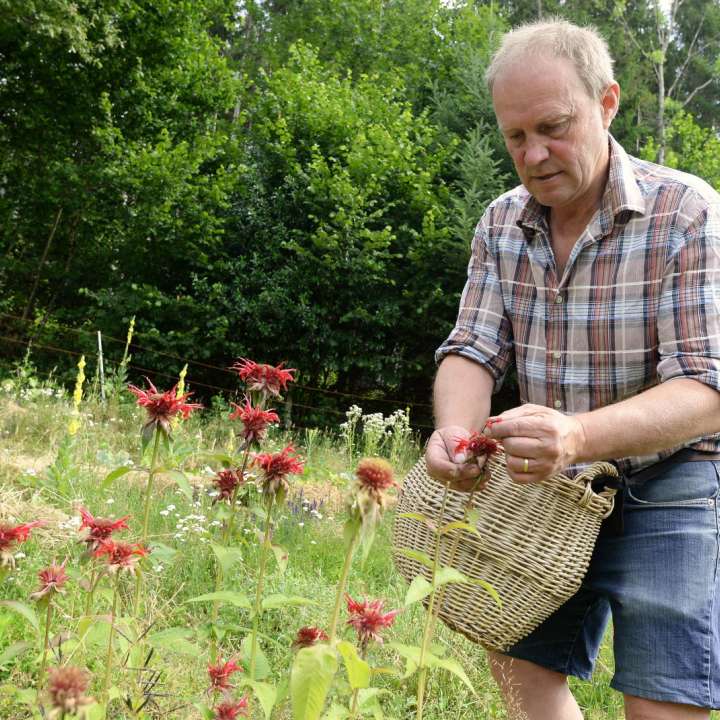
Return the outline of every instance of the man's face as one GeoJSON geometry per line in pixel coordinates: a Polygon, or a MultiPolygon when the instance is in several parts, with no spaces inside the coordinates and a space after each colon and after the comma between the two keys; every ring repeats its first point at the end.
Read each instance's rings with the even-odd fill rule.
{"type": "Polygon", "coordinates": [[[583,214],[599,203],[605,183],[608,156],[607,131],[618,106],[618,88],[616,84],[610,85],[601,99],[590,98],[570,61],[563,58],[530,58],[525,62],[509,67],[498,76],[493,87],[493,102],[499,126],[521,182],[540,203],[556,210],[566,218],[577,212],[583,214]]]}

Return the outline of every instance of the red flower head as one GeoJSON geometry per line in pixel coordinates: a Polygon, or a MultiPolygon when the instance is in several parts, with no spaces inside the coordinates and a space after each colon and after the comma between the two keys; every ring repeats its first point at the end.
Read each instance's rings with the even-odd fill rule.
{"type": "Polygon", "coordinates": [[[98,558],[106,556],[108,568],[110,572],[114,573],[122,570],[133,573],[136,571],[136,566],[141,557],[148,556],[149,552],[143,545],[115,542],[109,539],[99,543],[98,548],[93,552],[94,556],[98,558]]]}
{"type": "Polygon", "coordinates": [[[226,470],[218,471],[213,479],[213,481],[220,494],[216,497],[214,502],[221,501],[231,501],[233,495],[237,488],[244,483],[244,476],[237,470],[228,469],[226,470]]]}
{"type": "Polygon", "coordinates": [[[268,395],[279,397],[281,390],[285,391],[288,383],[294,380],[293,374],[297,370],[283,368],[283,363],[275,367],[267,364],[261,364],[243,358],[232,366],[232,370],[236,370],[241,380],[247,384],[249,392],[258,391],[268,395]]]}
{"type": "Polygon", "coordinates": [[[329,639],[327,633],[320,628],[307,626],[309,627],[303,627],[298,630],[297,636],[293,644],[293,647],[298,648],[310,647],[321,641],[326,641],[329,639]]]}
{"type": "Polygon", "coordinates": [[[374,638],[379,644],[383,642],[379,633],[383,629],[391,626],[400,610],[393,610],[383,614],[382,609],[384,601],[378,599],[361,603],[354,600],[346,593],[347,606],[350,617],[347,623],[355,628],[361,647],[365,648],[370,640],[374,638]]]}
{"type": "Polygon", "coordinates": [[[14,559],[10,550],[13,545],[24,542],[29,538],[30,532],[33,528],[45,525],[47,521],[39,520],[15,526],[4,523],[0,523],[0,566],[9,565],[14,567],[14,559]]]}
{"type": "Polygon", "coordinates": [[[183,419],[187,419],[193,410],[202,408],[201,404],[185,402],[192,393],[186,393],[176,398],[176,386],[163,393],[159,392],[148,379],[149,391],[142,390],[132,384],[128,385],[128,390],[136,396],[138,405],[145,408],[148,414],[148,421],[143,429],[158,428],[168,435],[170,434],[170,420],[177,415],[182,414],[183,419]]]}
{"type": "Polygon", "coordinates": [[[236,702],[230,699],[226,699],[214,708],[214,720],[235,720],[239,715],[243,716],[247,716],[248,708],[248,700],[245,695],[236,702]]]}
{"type": "Polygon", "coordinates": [[[94,699],[84,696],[89,684],[88,674],[82,669],[71,666],[50,668],[47,689],[48,698],[54,710],[50,717],[65,717],[66,713],[74,714],[84,706],[92,703],[94,699]]]}
{"type": "Polygon", "coordinates": [[[274,411],[270,410],[266,411],[256,407],[253,407],[246,395],[243,406],[234,403],[230,403],[236,410],[228,416],[232,420],[239,419],[243,425],[243,429],[239,436],[243,437],[248,445],[256,444],[263,440],[266,434],[267,429],[270,424],[279,422],[279,417],[274,411]]]}
{"type": "Polygon", "coordinates": [[[89,532],[83,541],[88,544],[88,549],[92,552],[96,550],[100,542],[109,538],[115,531],[128,528],[127,521],[131,516],[127,515],[122,518],[115,520],[108,518],[93,517],[85,508],[80,507],[79,510],[82,520],[79,530],[89,528],[89,532]]]}
{"type": "Polygon", "coordinates": [[[229,681],[231,675],[238,671],[242,672],[241,666],[236,663],[232,658],[226,662],[219,661],[217,664],[209,664],[208,669],[211,685],[210,690],[224,691],[233,688],[229,681]]]}
{"type": "Polygon", "coordinates": [[[279,494],[284,495],[288,488],[287,476],[291,474],[303,474],[303,462],[296,456],[292,455],[295,451],[293,445],[289,445],[279,452],[258,454],[254,455],[254,463],[262,468],[264,475],[262,485],[264,493],[275,496],[279,494]]]}
{"type": "Polygon", "coordinates": [[[483,433],[474,431],[468,438],[455,438],[456,442],[455,453],[466,453],[468,460],[480,457],[488,457],[496,453],[500,448],[500,444],[497,440],[490,438],[483,433]]]}
{"type": "Polygon", "coordinates": [[[390,463],[383,459],[379,458],[363,458],[358,464],[356,471],[356,475],[360,488],[379,499],[384,491],[397,484],[394,480],[393,469],[390,463]]]}
{"type": "Polygon", "coordinates": [[[40,600],[57,592],[64,593],[63,587],[69,578],[65,572],[65,561],[60,565],[53,564],[39,572],[39,578],[41,582],[40,588],[29,596],[32,600],[40,600]]]}

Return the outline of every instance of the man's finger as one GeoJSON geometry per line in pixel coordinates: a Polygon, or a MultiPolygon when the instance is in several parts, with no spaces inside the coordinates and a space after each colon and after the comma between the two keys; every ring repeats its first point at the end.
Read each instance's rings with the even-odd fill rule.
{"type": "Polygon", "coordinates": [[[500,439],[510,437],[541,438],[545,433],[544,424],[534,414],[514,419],[504,419],[500,422],[489,425],[488,432],[491,438],[500,439]]]}

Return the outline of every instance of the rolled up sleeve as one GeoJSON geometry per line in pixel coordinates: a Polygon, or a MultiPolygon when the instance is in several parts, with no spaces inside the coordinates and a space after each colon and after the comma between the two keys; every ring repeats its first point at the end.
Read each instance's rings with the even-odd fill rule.
{"type": "Polygon", "coordinates": [[[657,368],[659,380],[663,382],[680,377],[691,378],[720,391],[720,205],[713,203],[695,216],[681,236],[666,267],[658,313],[658,338],[660,359],[657,368]]]}
{"type": "Polygon", "coordinates": [[[506,315],[497,270],[496,260],[488,249],[485,221],[481,220],[476,229],[472,244],[472,252],[468,267],[468,277],[461,297],[459,311],[455,326],[448,337],[435,353],[435,359],[438,364],[449,354],[457,354],[479,363],[491,373],[495,381],[494,392],[499,390],[513,357],[512,327],[506,315]]]}

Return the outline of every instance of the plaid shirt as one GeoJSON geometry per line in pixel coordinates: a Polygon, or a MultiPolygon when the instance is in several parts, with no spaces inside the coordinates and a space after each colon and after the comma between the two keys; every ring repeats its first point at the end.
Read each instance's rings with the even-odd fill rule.
{"type": "MultiPolygon", "coordinates": [[[[482,364],[495,378],[497,392],[512,361],[516,363],[521,401],[552,407],[569,414],[587,412],[633,396],[661,382],[686,376],[720,390],[720,196],[708,185],[696,177],[630,157],[611,136],[609,175],[600,208],[573,249],[561,278],[557,277],[546,210],[521,186],[501,196],[488,207],[476,229],[466,283],[455,328],[436,353],[436,362],[452,352],[482,364]]],[[[622,471],[635,471],[669,455],[678,447],[652,456],[617,459],[622,471]]],[[[720,434],[690,441],[686,446],[705,451],[720,452],[720,434]]]]}

